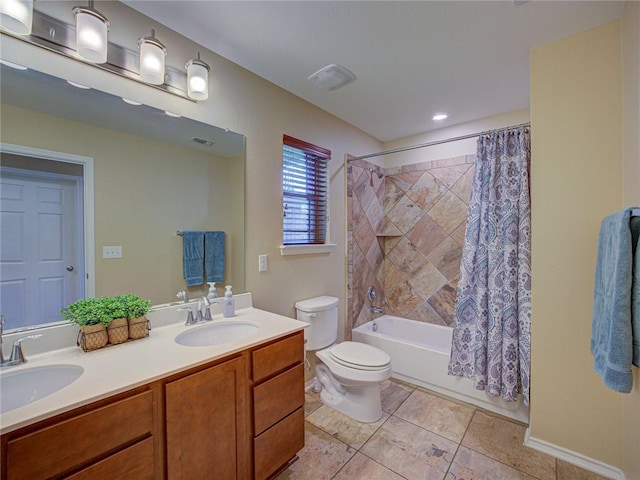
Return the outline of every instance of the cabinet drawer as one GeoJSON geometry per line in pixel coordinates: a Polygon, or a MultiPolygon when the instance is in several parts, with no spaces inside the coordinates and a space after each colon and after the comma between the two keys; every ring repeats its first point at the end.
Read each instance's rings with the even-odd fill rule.
{"type": "Polygon", "coordinates": [[[149,434],[153,431],[153,391],[147,391],[58,423],[7,442],[7,479],[14,480],[48,478],[106,453],[126,443],[149,434]]]}
{"type": "Polygon", "coordinates": [[[300,408],[256,438],[254,442],[255,468],[255,479],[260,480],[267,478],[283,466],[301,450],[304,446],[304,407],[300,408]]]}
{"type": "Polygon", "coordinates": [[[303,364],[299,365],[278,375],[275,377],[253,388],[254,408],[254,431],[256,436],[304,404],[304,373],[303,364]]]}
{"type": "Polygon", "coordinates": [[[150,437],[129,447],[77,473],[66,478],[69,480],[151,480],[155,479],[153,438],[150,437]]]}
{"type": "Polygon", "coordinates": [[[303,333],[301,330],[292,336],[252,352],[252,377],[255,382],[259,381],[284,369],[294,365],[302,361],[304,352],[303,333]]]}

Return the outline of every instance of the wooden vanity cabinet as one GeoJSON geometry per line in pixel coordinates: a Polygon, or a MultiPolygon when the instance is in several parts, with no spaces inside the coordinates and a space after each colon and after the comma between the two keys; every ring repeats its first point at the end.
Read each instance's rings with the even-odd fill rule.
{"type": "Polygon", "coordinates": [[[55,478],[64,478],[100,480],[126,479],[155,480],[156,476],[156,460],[153,443],[156,430],[154,411],[154,401],[155,391],[148,387],[123,395],[119,395],[7,434],[2,437],[3,462],[2,480],[33,480],[55,478]]]}
{"type": "Polygon", "coordinates": [[[296,454],[304,447],[304,404],[303,331],[297,333],[252,352],[252,383],[254,466],[254,479],[261,480],[272,477],[297,458],[296,454]]]}
{"type": "Polygon", "coordinates": [[[250,446],[247,441],[247,418],[246,357],[239,357],[166,383],[166,416],[167,478],[171,480],[216,479],[249,479],[251,470],[249,450],[250,446]]]}

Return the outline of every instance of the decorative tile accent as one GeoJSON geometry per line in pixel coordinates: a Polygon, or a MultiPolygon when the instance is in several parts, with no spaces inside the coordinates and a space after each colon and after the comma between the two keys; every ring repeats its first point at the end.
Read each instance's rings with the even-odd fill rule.
{"type": "Polygon", "coordinates": [[[360,449],[364,444],[373,434],[388,418],[389,414],[384,412],[380,420],[373,423],[365,423],[359,422],[325,405],[324,405],[306,418],[307,422],[311,423],[333,437],[347,444],[356,449],[360,449]]]}
{"type": "Polygon", "coordinates": [[[347,462],[357,451],[352,448],[305,421],[305,447],[298,454],[299,460],[278,476],[277,480],[330,480],[347,462]]]}
{"type": "Polygon", "coordinates": [[[492,480],[536,480],[535,478],[512,468],[499,462],[474,451],[461,446],[458,450],[447,475],[445,480],[479,480],[483,479],[492,480]]]}
{"type": "Polygon", "coordinates": [[[525,430],[525,426],[517,424],[508,420],[481,412],[476,411],[461,444],[462,445],[521,471],[531,475],[540,480],[556,480],[555,463],[555,458],[545,454],[528,448],[523,445],[525,430]]]}
{"type": "Polygon", "coordinates": [[[474,413],[474,408],[433,395],[421,390],[416,389],[409,397],[397,410],[394,415],[457,443],[461,441],[474,413]]]}
{"type": "Polygon", "coordinates": [[[453,458],[458,445],[453,442],[392,415],[360,450],[364,454],[408,479],[442,480],[446,473],[453,458]]]}

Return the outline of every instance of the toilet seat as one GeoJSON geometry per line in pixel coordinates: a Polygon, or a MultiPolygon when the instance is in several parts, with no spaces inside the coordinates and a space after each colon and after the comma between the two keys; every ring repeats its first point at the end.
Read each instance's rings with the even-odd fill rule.
{"type": "Polygon", "coordinates": [[[360,370],[377,371],[387,369],[390,364],[390,358],[388,354],[379,349],[367,344],[356,342],[345,341],[329,348],[329,353],[332,359],[343,366],[360,370]]]}

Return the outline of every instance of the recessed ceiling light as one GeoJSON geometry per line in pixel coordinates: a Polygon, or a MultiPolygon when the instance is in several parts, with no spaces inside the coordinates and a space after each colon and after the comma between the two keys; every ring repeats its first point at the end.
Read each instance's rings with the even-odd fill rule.
{"type": "Polygon", "coordinates": [[[9,67],[19,70],[27,70],[27,67],[11,62],[6,60],[0,59],[0,63],[9,67]]]}
{"type": "Polygon", "coordinates": [[[437,113],[431,118],[435,121],[442,121],[448,118],[448,114],[444,113],[437,113]]]}
{"type": "Polygon", "coordinates": [[[131,105],[138,106],[142,105],[142,103],[136,101],[123,97],[122,96],[122,100],[126,103],[131,105]]]}
{"type": "Polygon", "coordinates": [[[180,115],[169,111],[165,111],[165,114],[171,117],[175,117],[178,118],[182,116],[180,115]]]}
{"type": "Polygon", "coordinates": [[[79,83],[68,80],[67,79],[67,83],[77,88],[84,89],[90,89],[90,87],[84,85],[79,83]]]}

